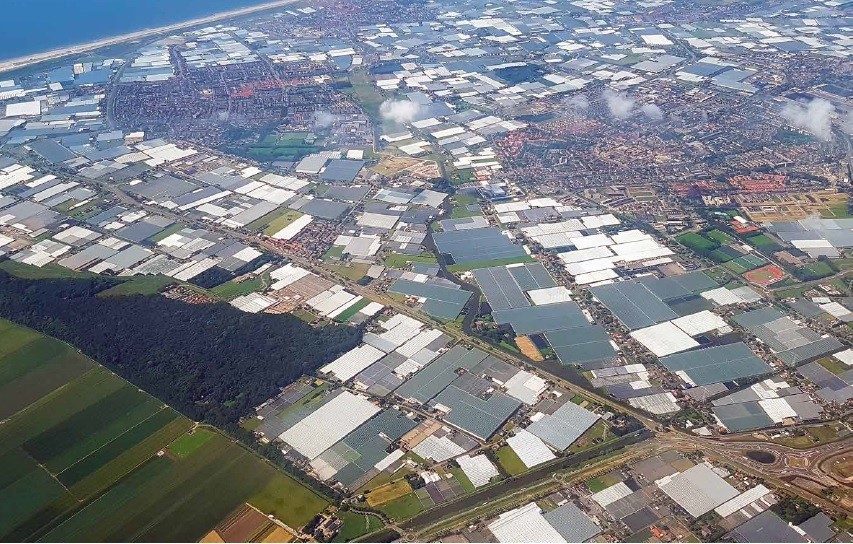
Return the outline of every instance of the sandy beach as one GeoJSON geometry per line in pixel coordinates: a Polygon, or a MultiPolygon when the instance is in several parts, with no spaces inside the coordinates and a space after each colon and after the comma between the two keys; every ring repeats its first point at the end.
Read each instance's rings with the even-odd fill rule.
{"type": "Polygon", "coordinates": [[[137,31],[77,45],[70,46],[10,59],[0,60],[0,73],[23,68],[31,65],[64,57],[88,52],[128,41],[141,39],[155,35],[173,32],[196,26],[213,23],[226,19],[252,14],[295,3],[299,0],[274,0],[258,5],[215,14],[165,26],[137,31]]]}

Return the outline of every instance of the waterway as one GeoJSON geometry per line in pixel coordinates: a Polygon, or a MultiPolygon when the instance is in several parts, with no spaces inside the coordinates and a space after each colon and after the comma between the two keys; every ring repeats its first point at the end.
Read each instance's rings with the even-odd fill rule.
{"type": "Polygon", "coordinates": [[[2,23],[0,27],[0,61],[69,46],[81,44],[137,31],[169,25],[222,12],[263,4],[267,0],[2,0],[2,23]]]}

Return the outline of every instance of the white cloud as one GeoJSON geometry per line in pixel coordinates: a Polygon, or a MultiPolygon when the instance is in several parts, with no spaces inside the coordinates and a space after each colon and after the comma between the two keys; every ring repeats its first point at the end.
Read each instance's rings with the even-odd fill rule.
{"type": "Polygon", "coordinates": [[[832,116],[835,110],[834,106],[829,102],[819,98],[815,98],[805,106],[797,104],[788,104],[782,109],[781,114],[784,119],[793,126],[807,131],[819,139],[825,141],[829,141],[832,136],[831,126],[832,116]]]}
{"type": "Polygon", "coordinates": [[[337,120],[337,116],[333,114],[326,111],[319,111],[315,112],[314,119],[314,123],[316,127],[321,128],[325,128],[330,126],[337,120]]]}
{"type": "Polygon", "coordinates": [[[613,118],[620,120],[626,119],[633,115],[636,103],[636,99],[630,97],[625,94],[612,91],[608,89],[604,92],[603,97],[610,113],[613,118]]]}
{"type": "Polygon", "coordinates": [[[661,109],[657,105],[653,104],[646,104],[641,107],[642,113],[651,120],[658,121],[663,119],[664,115],[661,109]]]}
{"type": "Polygon", "coordinates": [[[393,121],[397,123],[404,123],[413,121],[421,109],[418,103],[406,100],[392,100],[390,99],[385,101],[380,105],[379,112],[382,118],[393,121]]]}
{"type": "Polygon", "coordinates": [[[588,109],[589,105],[589,100],[586,95],[581,94],[570,97],[564,100],[564,104],[572,109],[580,111],[584,111],[588,109]]]}

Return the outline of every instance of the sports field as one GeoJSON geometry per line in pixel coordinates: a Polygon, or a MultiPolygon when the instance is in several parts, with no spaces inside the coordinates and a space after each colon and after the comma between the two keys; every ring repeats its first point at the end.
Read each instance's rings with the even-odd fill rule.
{"type": "Polygon", "coordinates": [[[301,527],[329,503],[324,499],[213,428],[197,428],[184,416],[105,369],[66,344],[0,319],[0,418],[5,420],[0,429],[0,541],[42,540],[55,541],[196,541],[239,505],[247,502],[295,527],[301,527]]]}
{"type": "Polygon", "coordinates": [[[742,277],[753,283],[763,286],[771,285],[780,281],[785,278],[786,274],[784,270],[775,265],[769,265],[744,273],[742,277]]]}

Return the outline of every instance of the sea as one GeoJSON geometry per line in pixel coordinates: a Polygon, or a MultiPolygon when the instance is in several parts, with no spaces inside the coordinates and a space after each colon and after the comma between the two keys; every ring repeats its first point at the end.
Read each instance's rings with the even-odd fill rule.
{"type": "Polygon", "coordinates": [[[218,13],[262,4],[269,0],[0,0],[0,61],[68,46],[81,44],[146,29],[164,26],[218,13]]]}

